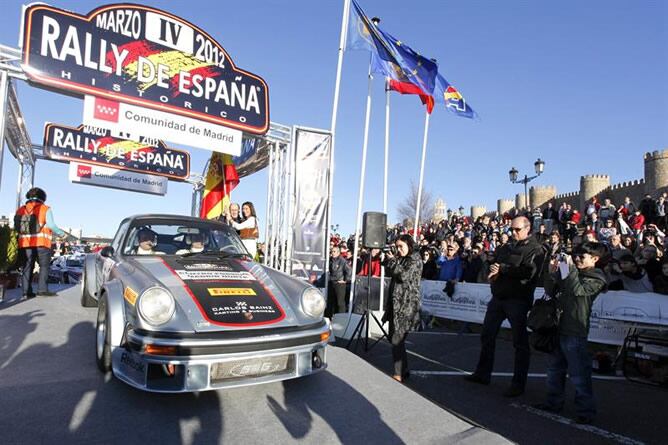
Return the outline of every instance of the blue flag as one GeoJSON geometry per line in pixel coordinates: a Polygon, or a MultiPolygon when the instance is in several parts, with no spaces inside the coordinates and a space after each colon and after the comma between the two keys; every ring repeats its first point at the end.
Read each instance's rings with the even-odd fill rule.
{"type": "Polygon", "coordinates": [[[387,33],[371,22],[356,2],[352,0],[352,5],[348,27],[346,49],[361,49],[370,51],[372,55],[372,72],[379,73],[397,82],[413,84],[421,90],[424,94],[431,95],[433,91],[438,68],[435,62],[424,57],[399,40],[387,33]]]}
{"type": "Polygon", "coordinates": [[[473,119],[478,117],[477,113],[472,109],[460,92],[445,79],[442,75],[438,74],[435,83],[434,94],[435,102],[444,104],[447,110],[461,117],[469,118],[473,119]]]}

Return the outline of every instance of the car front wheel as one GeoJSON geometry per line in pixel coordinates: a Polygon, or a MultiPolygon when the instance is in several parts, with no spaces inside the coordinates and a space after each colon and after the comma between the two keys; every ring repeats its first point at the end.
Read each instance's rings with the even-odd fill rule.
{"type": "Polygon", "coordinates": [[[96,327],[96,363],[101,372],[106,373],[111,370],[111,357],[110,334],[109,330],[110,322],[108,315],[106,299],[101,297],[98,307],[98,311],[96,327]]]}

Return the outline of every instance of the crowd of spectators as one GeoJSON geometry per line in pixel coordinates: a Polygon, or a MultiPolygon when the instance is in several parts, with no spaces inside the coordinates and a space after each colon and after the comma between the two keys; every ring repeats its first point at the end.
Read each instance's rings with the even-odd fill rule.
{"type": "MultiPolygon", "coordinates": [[[[547,262],[561,253],[570,253],[574,247],[588,241],[599,241],[607,247],[610,255],[598,266],[605,271],[611,290],[627,290],[633,292],[656,292],[668,295],[668,255],[663,255],[668,247],[666,231],[668,221],[666,216],[668,193],[664,193],[654,199],[649,193],[637,205],[627,196],[622,203],[614,203],[607,197],[601,203],[595,198],[591,199],[582,211],[562,202],[557,208],[551,203],[528,212],[511,212],[504,214],[485,215],[473,220],[469,217],[449,212],[447,218],[439,222],[429,222],[418,227],[418,243],[424,264],[422,275],[423,279],[445,281],[449,286],[445,289],[453,289],[456,282],[486,283],[490,265],[494,263],[496,249],[510,242],[510,225],[513,217],[523,215],[530,218],[533,236],[544,246],[547,254],[543,274],[548,275],[547,262]]],[[[354,250],[354,234],[347,238],[334,234],[329,245],[340,247],[340,255],[351,264],[354,250]]],[[[387,242],[390,246],[401,234],[413,234],[413,227],[398,224],[387,229],[387,242]]],[[[360,247],[356,273],[366,275],[368,271],[369,251],[360,247]]],[[[371,265],[372,276],[380,275],[379,249],[372,252],[371,265]]]]}

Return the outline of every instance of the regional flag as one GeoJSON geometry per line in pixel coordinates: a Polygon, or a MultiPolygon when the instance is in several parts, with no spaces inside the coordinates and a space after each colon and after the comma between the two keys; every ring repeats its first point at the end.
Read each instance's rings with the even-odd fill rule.
{"type": "Polygon", "coordinates": [[[458,116],[473,119],[478,117],[477,113],[472,109],[463,96],[457,89],[444,79],[442,75],[438,74],[436,80],[434,91],[434,96],[435,102],[445,104],[446,109],[458,116]]]}
{"type": "Polygon", "coordinates": [[[404,43],[385,32],[370,21],[356,2],[352,0],[352,5],[347,34],[346,49],[362,49],[370,51],[372,55],[372,72],[380,73],[396,82],[414,85],[421,93],[403,93],[406,94],[416,94],[431,95],[433,91],[438,68],[435,62],[424,57],[404,43]]]}
{"type": "Polygon", "coordinates": [[[231,191],[239,184],[239,178],[235,167],[231,155],[213,152],[210,160],[205,183],[205,188],[201,204],[200,214],[200,218],[207,219],[215,219],[220,217],[229,204],[231,191]]]}

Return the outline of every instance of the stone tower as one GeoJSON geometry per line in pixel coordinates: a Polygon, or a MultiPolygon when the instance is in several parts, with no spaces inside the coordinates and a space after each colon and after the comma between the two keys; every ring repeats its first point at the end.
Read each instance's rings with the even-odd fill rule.
{"type": "Polygon", "coordinates": [[[519,211],[525,208],[525,194],[523,193],[517,193],[515,199],[515,208],[519,211]]]}
{"type": "Polygon", "coordinates": [[[446,203],[440,198],[438,198],[435,203],[434,208],[434,214],[432,220],[437,223],[445,219],[446,219],[446,203]]]}
{"type": "Polygon", "coordinates": [[[658,190],[668,186],[668,150],[665,149],[660,151],[655,151],[651,153],[646,153],[644,156],[645,193],[653,193],[658,190]]]}
{"type": "Polygon", "coordinates": [[[497,202],[497,210],[500,216],[508,212],[514,207],[515,203],[512,199],[498,199],[497,202]]]}
{"type": "Polygon", "coordinates": [[[610,175],[595,175],[586,175],[581,177],[580,184],[580,191],[579,210],[583,211],[587,202],[593,197],[597,195],[601,192],[610,187],[610,175]]]}
{"type": "Polygon", "coordinates": [[[536,187],[531,187],[529,191],[529,204],[532,209],[536,207],[541,207],[556,196],[557,192],[556,187],[552,186],[538,186],[536,187]]]}
{"type": "Polygon", "coordinates": [[[486,214],[486,207],[484,206],[471,206],[471,217],[474,222],[478,218],[486,214]]]}

